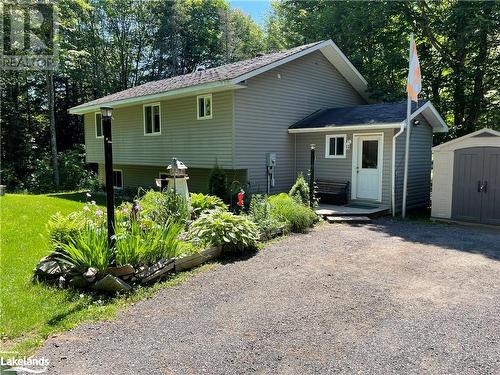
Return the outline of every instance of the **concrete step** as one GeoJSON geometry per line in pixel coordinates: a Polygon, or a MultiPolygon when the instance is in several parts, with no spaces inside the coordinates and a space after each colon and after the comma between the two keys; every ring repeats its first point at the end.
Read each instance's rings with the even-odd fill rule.
{"type": "Polygon", "coordinates": [[[366,216],[327,216],[326,219],[329,223],[367,223],[372,222],[370,218],[366,216]]]}

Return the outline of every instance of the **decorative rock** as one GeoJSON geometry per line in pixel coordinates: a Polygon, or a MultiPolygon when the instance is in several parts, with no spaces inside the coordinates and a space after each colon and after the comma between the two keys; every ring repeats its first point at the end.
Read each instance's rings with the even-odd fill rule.
{"type": "Polygon", "coordinates": [[[35,272],[40,275],[42,275],[48,277],[53,277],[58,276],[62,274],[62,271],[60,266],[56,261],[44,258],[40,261],[36,267],[35,272]]]}
{"type": "Polygon", "coordinates": [[[88,269],[83,275],[86,279],[89,282],[93,282],[95,279],[98,272],[98,269],[91,267],[88,268],[88,269]]]}
{"type": "Polygon", "coordinates": [[[117,277],[131,275],[135,273],[135,270],[133,266],[129,264],[125,265],[116,267],[110,267],[108,268],[108,272],[112,275],[117,277]]]}
{"type": "Polygon", "coordinates": [[[129,291],[131,288],[131,286],[120,279],[112,275],[108,274],[103,278],[95,283],[93,286],[94,289],[103,291],[108,292],[114,292],[129,291]]]}
{"type": "Polygon", "coordinates": [[[88,287],[90,283],[89,282],[85,277],[81,275],[77,275],[70,280],[68,284],[71,287],[77,289],[82,289],[88,287]]]}

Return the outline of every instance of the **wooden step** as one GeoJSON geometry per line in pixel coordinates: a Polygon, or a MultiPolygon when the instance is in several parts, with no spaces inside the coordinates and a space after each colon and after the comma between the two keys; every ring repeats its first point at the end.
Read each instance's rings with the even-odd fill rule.
{"type": "Polygon", "coordinates": [[[372,222],[370,218],[366,216],[327,216],[326,219],[329,223],[365,223],[372,222]]]}

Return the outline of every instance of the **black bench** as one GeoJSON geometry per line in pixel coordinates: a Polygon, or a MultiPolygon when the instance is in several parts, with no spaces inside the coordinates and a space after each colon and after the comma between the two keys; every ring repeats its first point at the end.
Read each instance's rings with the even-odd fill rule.
{"type": "Polygon", "coordinates": [[[348,204],[348,198],[350,183],[349,181],[316,181],[317,192],[316,195],[319,199],[320,203],[343,204],[348,204]]]}

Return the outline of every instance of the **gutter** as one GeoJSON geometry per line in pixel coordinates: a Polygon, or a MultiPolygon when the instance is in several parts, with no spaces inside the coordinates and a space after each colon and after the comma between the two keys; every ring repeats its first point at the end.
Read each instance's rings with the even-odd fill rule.
{"type": "Polygon", "coordinates": [[[400,130],[393,136],[392,143],[392,166],[391,187],[392,185],[391,192],[391,207],[392,215],[394,218],[395,214],[396,203],[395,200],[395,176],[396,170],[395,166],[396,160],[396,138],[402,134],[404,132],[405,128],[405,122],[403,121],[400,125],[400,130]]]}
{"type": "Polygon", "coordinates": [[[379,123],[367,124],[349,125],[345,125],[339,126],[331,125],[323,127],[313,128],[306,128],[288,129],[288,133],[293,134],[305,133],[326,132],[336,131],[357,130],[363,130],[368,129],[372,130],[385,129],[396,129],[400,127],[400,122],[396,123],[379,123]]]}

